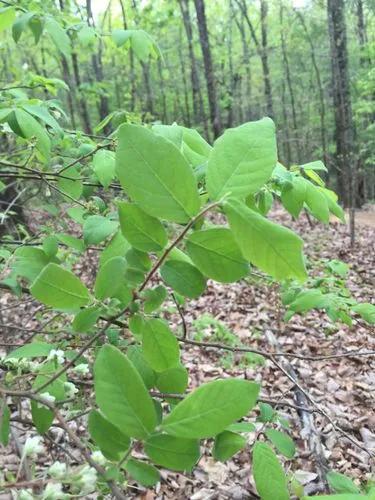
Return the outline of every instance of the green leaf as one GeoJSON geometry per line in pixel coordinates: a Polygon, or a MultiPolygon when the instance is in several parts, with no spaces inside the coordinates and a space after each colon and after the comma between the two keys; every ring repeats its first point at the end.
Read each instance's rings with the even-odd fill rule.
{"type": "Polygon", "coordinates": [[[49,157],[51,145],[49,137],[46,131],[37,120],[28,113],[21,109],[16,109],[14,112],[15,118],[19,127],[22,132],[22,136],[30,140],[33,136],[37,138],[36,145],[37,148],[45,158],[49,157]]]}
{"type": "Polygon", "coordinates": [[[295,454],[295,445],[292,439],[285,433],[275,429],[269,429],[265,431],[265,436],[269,439],[279,452],[287,458],[292,459],[295,454]]]}
{"type": "Polygon", "coordinates": [[[183,471],[191,471],[192,469],[199,459],[200,455],[199,441],[195,440],[172,436],[165,434],[157,434],[148,438],[148,439],[145,443],[145,452],[154,463],[172,470],[183,471]]]}
{"type": "Polygon", "coordinates": [[[41,357],[48,356],[49,352],[56,346],[54,344],[43,342],[36,342],[36,341],[24,345],[12,351],[7,355],[5,359],[14,358],[18,359],[22,358],[26,358],[41,357]]]}
{"type": "Polygon", "coordinates": [[[193,262],[204,275],[217,281],[225,283],[235,282],[247,275],[249,271],[248,263],[244,259],[231,231],[226,228],[216,228],[193,232],[186,241],[187,251],[193,262]]]}
{"type": "Polygon", "coordinates": [[[246,438],[240,435],[230,431],[226,430],[215,437],[213,452],[214,459],[219,461],[224,462],[228,460],[239,451],[245,447],[246,443],[246,438]]]}
{"type": "Polygon", "coordinates": [[[178,341],[168,326],[163,320],[157,319],[150,319],[144,323],[142,333],[142,349],[145,358],[153,370],[158,372],[162,372],[170,368],[176,367],[179,363],[180,353],[178,341]]]}
{"type": "Polygon", "coordinates": [[[39,274],[42,270],[49,262],[49,258],[42,249],[33,247],[19,247],[15,252],[14,256],[15,256],[14,262],[12,264],[12,268],[14,272],[18,275],[28,279],[29,281],[33,281],[39,274]]]}
{"type": "Polygon", "coordinates": [[[0,442],[3,446],[7,446],[9,442],[10,428],[10,412],[9,408],[6,403],[6,399],[4,398],[3,398],[0,403],[0,442]]]}
{"type": "Polygon", "coordinates": [[[137,249],[144,252],[158,252],[164,248],[168,241],[167,234],[164,227],[158,219],[147,214],[135,204],[121,202],[119,205],[119,216],[122,233],[132,246],[137,249]]]}
{"type": "Polygon", "coordinates": [[[145,385],[149,390],[155,385],[155,381],[156,375],[155,373],[146,360],[143,354],[141,347],[137,346],[130,346],[127,351],[128,358],[132,363],[139,373],[142,378],[145,385]]]}
{"type": "Polygon", "coordinates": [[[102,252],[99,259],[100,266],[103,266],[107,260],[117,256],[123,257],[130,248],[129,242],[125,239],[119,230],[112,238],[106,247],[102,252]]]}
{"type": "Polygon", "coordinates": [[[283,204],[286,209],[294,218],[298,218],[299,215],[303,207],[306,197],[306,184],[304,180],[300,177],[294,177],[292,184],[288,182],[283,184],[281,195],[281,200],[283,204]]]}
{"type": "Polygon", "coordinates": [[[224,134],[216,140],[208,162],[206,182],[208,192],[212,200],[218,200],[228,194],[236,198],[244,198],[249,194],[257,192],[271,176],[277,161],[277,152],[275,126],[271,118],[263,118],[262,120],[246,123],[238,127],[226,130],[224,134]]]}
{"type": "Polygon", "coordinates": [[[99,182],[107,189],[115,177],[115,156],[113,152],[105,149],[100,149],[102,150],[97,151],[93,157],[93,169],[98,178],[99,182]]]}
{"type": "Polygon", "coordinates": [[[135,54],[139,60],[146,63],[150,55],[158,56],[159,54],[158,47],[148,33],[142,30],[132,30],[131,42],[132,48],[135,54]]]}
{"type": "Polygon", "coordinates": [[[157,484],[160,480],[160,474],[158,470],[153,466],[144,462],[131,458],[126,463],[124,467],[125,469],[133,479],[145,487],[151,487],[157,484]]]}
{"type": "Polygon", "coordinates": [[[63,244],[75,250],[80,253],[84,252],[85,247],[84,243],[82,240],[68,234],[62,233],[56,233],[56,238],[63,244]]]}
{"type": "Polygon", "coordinates": [[[371,324],[375,324],[375,305],[374,305],[370,303],[360,303],[356,305],[351,309],[356,313],[357,313],[366,321],[371,324]]]}
{"type": "Polygon", "coordinates": [[[133,200],[148,214],[157,217],[176,222],[185,223],[199,211],[200,202],[197,188],[193,173],[186,160],[176,147],[168,140],[152,132],[144,127],[134,125],[124,124],[118,130],[118,138],[119,144],[116,157],[116,169],[121,185],[133,200]]]}
{"type": "Polygon", "coordinates": [[[43,239],[43,244],[42,242],[43,249],[46,254],[49,258],[52,258],[57,254],[58,250],[58,239],[54,236],[50,235],[43,239]]]}
{"type": "Polygon", "coordinates": [[[344,223],[345,223],[345,213],[341,206],[337,203],[337,198],[338,200],[336,193],[328,189],[324,188],[320,188],[321,193],[322,192],[326,199],[328,205],[329,211],[344,223]]]}
{"type": "Polygon", "coordinates": [[[316,289],[302,290],[288,307],[295,312],[305,312],[310,310],[314,308],[321,308],[325,306],[326,302],[326,298],[324,294],[320,290],[316,289]]]}
{"type": "Polygon", "coordinates": [[[107,261],[104,265],[100,267],[95,282],[95,297],[100,300],[111,297],[115,297],[124,284],[125,271],[126,267],[126,260],[122,257],[113,257],[107,261]]]}
{"type": "Polygon", "coordinates": [[[195,298],[201,295],[205,289],[206,285],[206,280],[199,270],[195,267],[187,262],[176,260],[169,260],[161,267],[160,272],[161,276],[165,283],[178,293],[186,297],[195,298]]]}
{"type": "Polygon", "coordinates": [[[72,328],[74,332],[82,333],[86,333],[95,325],[101,313],[101,309],[96,306],[91,306],[93,307],[88,307],[80,311],[75,317],[72,323],[72,328]]]}
{"type": "Polygon", "coordinates": [[[10,27],[13,23],[15,19],[16,12],[14,7],[6,7],[0,9],[0,32],[10,27]]]}
{"type": "Polygon", "coordinates": [[[33,34],[35,43],[37,44],[38,43],[43,32],[43,23],[41,18],[36,15],[35,15],[29,20],[28,25],[30,29],[33,34]]]}
{"type": "Polygon", "coordinates": [[[247,433],[256,432],[256,428],[254,424],[249,422],[239,422],[230,425],[225,429],[228,431],[239,433],[247,433]]]}
{"type": "Polygon", "coordinates": [[[83,189],[83,184],[81,179],[80,181],[80,174],[77,169],[73,166],[65,170],[63,174],[64,177],[59,178],[58,183],[58,188],[65,193],[71,197],[77,200],[81,196],[83,189]],[[69,177],[71,179],[63,178],[65,177],[69,177]]]}
{"type": "Polygon", "coordinates": [[[98,411],[94,410],[90,412],[88,420],[88,430],[91,437],[95,443],[100,449],[105,457],[110,460],[116,461],[121,459],[130,446],[130,438],[124,434],[115,426],[111,423],[102,415],[98,411]]]}
{"type": "Polygon", "coordinates": [[[26,12],[17,17],[12,27],[12,34],[13,38],[16,43],[18,42],[21,36],[29,21],[35,14],[32,12],[26,12]]]}
{"type": "MultiPolygon", "coordinates": [[[[349,493],[350,494],[345,494],[323,495],[314,495],[314,498],[318,498],[321,500],[361,500],[359,499],[368,500],[372,500],[372,498],[367,495],[365,495],[349,493]]],[[[311,497],[303,497],[303,500],[307,500],[309,498],[313,498],[311,497]]]]}
{"type": "Polygon", "coordinates": [[[271,448],[266,443],[258,442],[254,445],[253,452],[253,473],[257,490],[262,500],[288,500],[290,498],[287,487],[287,479],[282,467],[279,462],[277,457],[271,448]]]}
{"type": "Polygon", "coordinates": [[[163,393],[175,393],[180,394],[184,393],[187,387],[188,383],[188,373],[186,369],[182,366],[177,366],[179,367],[174,367],[160,373],[156,381],[156,387],[163,393]]]}
{"type": "Polygon", "coordinates": [[[45,28],[51,37],[53,42],[60,52],[67,58],[71,55],[71,45],[69,37],[66,32],[54,18],[48,17],[45,23],[45,28]]]}
{"type": "Polygon", "coordinates": [[[129,359],[113,346],[105,345],[100,350],[94,365],[94,377],[95,395],[98,406],[107,419],[127,435],[140,439],[145,439],[157,424],[157,418],[155,408],[139,373],[129,359]]]}
{"type": "Polygon", "coordinates": [[[235,200],[231,200],[225,203],[225,209],[234,236],[245,258],[262,270],[278,280],[289,278],[295,278],[301,281],[305,281],[307,277],[302,252],[303,242],[300,237],[290,230],[272,222],[250,209],[242,202],[235,200]]]}
{"type": "Polygon", "coordinates": [[[318,161],[309,162],[309,163],[301,165],[300,166],[301,169],[308,170],[323,171],[328,172],[328,171],[326,167],[322,161],[318,160],[318,161]]]}
{"type": "Polygon", "coordinates": [[[230,424],[246,415],[255,404],[259,393],[259,385],[245,380],[233,379],[217,380],[204,384],[190,394],[180,403],[171,412],[164,420],[161,427],[168,433],[179,437],[194,438],[204,438],[211,437],[221,432],[230,424]]]}
{"type": "Polygon", "coordinates": [[[33,283],[30,288],[31,295],[44,304],[57,309],[67,310],[74,310],[84,306],[89,302],[90,296],[87,289],[79,279],[71,272],[51,262],[42,270],[33,283]]]}
{"type": "Polygon", "coordinates": [[[353,494],[360,493],[359,488],[355,485],[351,479],[340,473],[335,472],[331,471],[327,473],[327,480],[331,490],[337,493],[355,493],[353,494]]]}
{"type": "Polygon", "coordinates": [[[160,285],[152,289],[149,289],[144,292],[144,296],[145,300],[144,305],[144,311],[146,314],[150,314],[159,308],[167,297],[167,291],[165,287],[160,285]]]}
{"type": "Polygon", "coordinates": [[[115,29],[113,30],[112,31],[112,38],[115,43],[117,47],[124,45],[126,41],[130,40],[130,39],[132,35],[132,30],[115,29]]]}
{"type": "Polygon", "coordinates": [[[100,243],[104,240],[109,236],[115,232],[118,227],[118,223],[107,218],[99,215],[92,215],[87,218],[84,223],[83,228],[83,232],[84,240],[86,245],[95,245],[100,243]]]}
{"type": "Polygon", "coordinates": [[[324,223],[329,223],[329,213],[328,202],[326,197],[321,191],[319,187],[315,186],[310,182],[306,180],[304,180],[306,187],[306,197],[305,201],[313,216],[324,223]]]}

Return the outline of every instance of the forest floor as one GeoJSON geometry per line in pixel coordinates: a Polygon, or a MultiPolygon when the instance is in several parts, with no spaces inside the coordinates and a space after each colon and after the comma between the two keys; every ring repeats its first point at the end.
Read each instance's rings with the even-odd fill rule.
{"type": "MultiPolygon", "coordinates": [[[[317,492],[319,488],[319,475],[327,462],[329,468],[351,476],[358,484],[371,477],[371,460],[365,449],[375,451],[375,415],[373,411],[375,401],[375,358],[362,356],[328,359],[317,361],[290,358],[286,365],[284,358],[277,358],[286,372],[292,367],[300,387],[306,390],[317,406],[308,401],[308,407],[313,411],[310,426],[303,425],[300,413],[294,408],[296,392],[295,384],[269,361],[258,357],[185,345],[183,360],[190,373],[190,389],[205,381],[230,376],[244,377],[261,382],[261,398],[282,401],[277,410],[290,422],[290,432],[297,446],[296,458],[285,462],[285,468],[306,485],[306,492],[317,492]],[[311,441],[319,444],[311,450],[311,441]]],[[[355,321],[353,326],[333,325],[324,313],[315,311],[302,317],[296,315],[287,323],[281,321],[284,311],[279,299],[277,288],[262,280],[254,281],[246,280],[234,285],[222,285],[210,282],[204,296],[187,304],[184,311],[188,338],[230,345],[238,339],[243,346],[265,351],[275,351],[276,347],[285,352],[307,356],[325,355],[358,349],[375,350],[374,330],[355,321]]],[[[314,222],[312,228],[305,217],[295,223],[283,212],[276,210],[271,214],[274,219],[296,230],[306,242],[305,249],[311,262],[339,259],[351,265],[347,284],[354,297],[363,302],[371,302],[375,281],[375,261],[374,212],[370,209],[368,213],[358,212],[355,245],[351,248],[347,226],[335,222],[328,227],[314,222]]],[[[211,441],[202,446],[203,455],[192,474],[185,474],[161,471],[163,480],[154,490],[129,488],[129,498],[140,498],[144,500],[171,499],[189,499],[193,500],[258,498],[252,483],[250,450],[256,434],[250,433],[248,437],[249,446],[226,463],[214,462],[210,457],[211,441]]],[[[8,294],[3,294],[1,300],[0,324],[13,324],[30,330],[37,328],[45,318],[38,320],[36,314],[37,306],[27,298],[21,306],[14,308],[15,300],[8,294]]],[[[0,468],[16,471],[20,463],[17,449],[9,446],[0,450],[0,468]]],[[[46,455],[40,458],[42,463],[65,458],[61,450],[51,445],[46,455]]],[[[3,333],[8,342],[21,342],[27,335],[3,328],[3,333]]],[[[14,425],[13,434],[21,444],[29,429],[19,423],[14,425]]],[[[181,328],[181,317],[173,310],[171,302],[165,312],[175,326],[181,328]]],[[[59,428],[53,428],[49,435],[61,445],[68,447],[59,428]]],[[[94,257],[92,262],[86,260],[82,270],[91,282],[94,257]]],[[[82,420],[71,423],[79,434],[84,432],[82,420]]],[[[7,493],[0,493],[0,500],[11,498],[7,493]]],[[[135,457],[145,457],[140,449],[135,451],[135,457]]],[[[248,420],[255,421],[257,411],[253,411],[248,420]]],[[[77,450],[69,448],[71,453],[78,457],[77,450]]],[[[18,409],[14,408],[13,416],[17,417],[18,409]]],[[[319,274],[319,265],[314,272],[319,274]]]]}

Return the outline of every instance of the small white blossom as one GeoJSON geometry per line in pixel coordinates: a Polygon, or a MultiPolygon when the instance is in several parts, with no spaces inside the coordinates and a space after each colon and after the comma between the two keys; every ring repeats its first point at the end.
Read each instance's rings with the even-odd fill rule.
{"type": "Polygon", "coordinates": [[[59,364],[63,364],[64,362],[65,356],[64,351],[57,349],[58,350],[52,349],[49,354],[47,359],[50,360],[57,360],[55,361],[59,364]]]}
{"type": "Polygon", "coordinates": [[[17,500],[34,500],[34,498],[30,490],[20,490],[17,496],[17,500]]]}
{"type": "Polygon", "coordinates": [[[44,491],[42,496],[42,500],[59,500],[67,498],[67,496],[62,490],[62,485],[59,483],[48,483],[44,491]]]}
{"type": "Polygon", "coordinates": [[[94,451],[91,456],[92,460],[96,462],[97,464],[101,465],[105,465],[107,461],[101,451],[97,450],[98,451],[94,451]]]}
{"type": "Polygon", "coordinates": [[[49,468],[48,474],[53,478],[56,479],[60,479],[64,477],[66,473],[67,469],[66,464],[58,461],[55,461],[49,468]]]}
{"type": "Polygon", "coordinates": [[[78,389],[73,383],[69,382],[65,382],[64,385],[65,393],[67,398],[69,399],[74,397],[76,393],[80,392],[79,391],[78,389]]]}
{"type": "Polygon", "coordinates": [[[85,466],[84,466],[80,473],[79,481],[78,482],[80,489],[80,493],[83,495],[87,494],[93,491],[95,488],[96,483],[97,479],[97,473],[95,469],[87,465],[85,466]]]}
{"type": "MultiPolygon", "coordinates": [[[[47,405],[50,404],[54,404],[56,398],[54,396],[47,392],[40,394],[40,398],[44,400],[47,405]]],[[[43,408],[45,405],[42,403],[44,402],[38,402],[37,405],[39,408],[43,408]]]]}
{"type": "Polygon", "coordinates": [[[88,364],[82,363],[72,369],[76,374],[83,375],[87,375],[89,372],[89,368],[88,364]]]}
{"type": "Polygon", "coordinates": [[[13,357],[5,359],[4,359],[3,363],[5,364],[3,365],[9,366],[11,368],[17,368],[20,360],[17,358],[11,358],[13,357]]]}
{"type": "Polygon", "coordinates": [[[35,436],[33,437],[28,437],[25,443],[23,452],[23,456],[25,457],[29,456],[30,457],[35,457],[40,453],[44,452],[44,448],[41,443],[42,439],[40,436],[35,436]]]}

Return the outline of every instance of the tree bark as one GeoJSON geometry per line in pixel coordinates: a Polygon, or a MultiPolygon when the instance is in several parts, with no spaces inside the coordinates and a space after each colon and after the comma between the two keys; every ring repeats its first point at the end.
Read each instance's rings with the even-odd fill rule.
{"type": "Polygon", "coordinates": [[[336,165],[338,186],[344,205],[348,207],[353,206],[354,201],[355,183],[355,166],[356,158],[354,152],[354,137],[355,133],[352,112],[350,89],[349,84],[347,43],[344,0],[327,0],[328,26],[330,42],[332,77],[332,91],[334,108],[335,126],[336,158],[336,165]]]}
{"type": "MultiPolygon", "coordinates": [[[[130,111],[133,112],[135,111],[136,95],[135,77],[134,62],[134,54],[132,49],[130,46],[129,51],[129,68],[130,90],[130,111]]],[[[119,0],[122,15],[123,27],[126,31],[128,28],[127,20],[126,13],[123,0],[119,0]]]]}
{"type": "Polygon", "coordinates": [[[211,124],[213,132],[215,138],[219,136],[222,130],[220,112],[217,97],[216,82],[213,67],[207,24],[204,0],[194,0],[199,32],[200,43],[202,52],[205,72],[208,99],[209,103],[211,124]]]}

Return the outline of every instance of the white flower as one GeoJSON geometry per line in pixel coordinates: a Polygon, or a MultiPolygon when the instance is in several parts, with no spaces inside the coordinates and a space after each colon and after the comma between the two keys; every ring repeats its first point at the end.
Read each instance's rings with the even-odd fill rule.
{"type": "Polygon", "coordinates": [[[80,473],[80,477],[78,483],[80,487],[80,493],[83,495],[87,494],[94,490],[95,488],[96,483],[97,479],[97,473],[95,469],[87,465],[85,466],[84,466],[80,473]]]}
{"type": "Polygon", "coordinates": [[[89,372],[89,368],[88,364],[82,363],[73,368],[73,369],[71,370],[80,375],[87,375],[89,372]]]}
{"type": "Polygon", "coordinates": [[[65,355],[63,351],[58,349],[59,350],[52,349],[49,354],[47,359],[50,360],[57,360],[55,361],[59,364],[63,364],[64,363],[65,355]]]}
{"type": "Polygon", "coordinates": [[[39,436],[36,436],[32,437],[28,437],[25,443],[23,453],[24,458],[28,456],[32,457],[36,457],[36,455],[43,452],[44,448],[42,444],[41,445],[42,438],[39,436]]]}
{"type": "Polygon", "coordinates": [[[73,383],[69,382],[65,382],[64,385],[65,393],[67,398],[69,399],[74,397],[76,393],[80,392],[79,391],[78,389],[73,383]]]}
{"type": "Polygon", "coordinates": [[[58,461],[55,461],[49,468],[49,472],[48,470],[49,475],[55,479],[61,479],[66,473],[67,469],[66,464],[58,461]]]}
{"type": "Polygon", "coordinates": [[[34,498],[30,490],[22,490],[18,492],[17,499],[19,500],[34,500],[34,498]]]}
{"type": "Polygon", "coordinates": [[[105,465],[107,461],[101,451],[97,450],[98,451],[94,451],[91,456],[92,460],[96,462],[97,464],[101,465],[105,465]]]}
{"type": "Polygon", "coordinates": [[[48,483],[44,491],[42,496],[42,500],[58,500],[67,498],[67,495],[63,493],[62,489],[62,485],[59,483],[48,483]]]}
{"type": "Polygon", "coordinates": [[[3,363],[11,368],[15,368],[19,365],[19,361],[21,361],[17,358],[12,358],[12,357],[4,360],[3,363]]]}
{"type": "Polygon", "coordinates": [[[45,393],[40,394],[40,397],[43,401],[37,403],[38,408],[42,408],[46,405],[43,404],[44,401],[47,405],[48,408],[48,404],[54,404],[56,398],[54,396],[47,392],[43,392],[45,393]]]}

